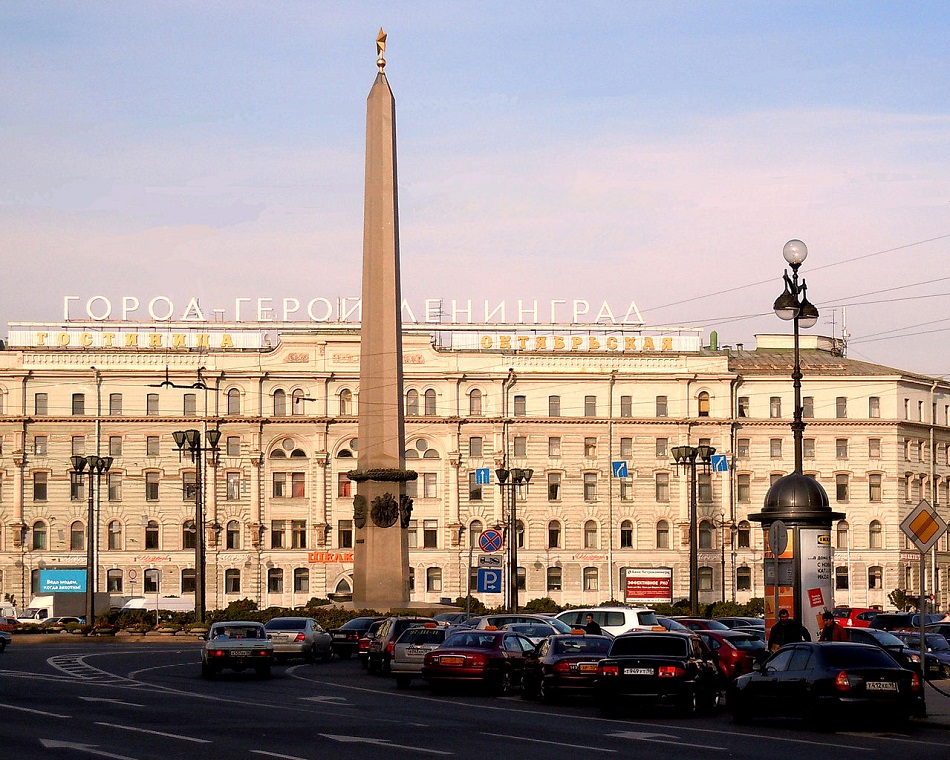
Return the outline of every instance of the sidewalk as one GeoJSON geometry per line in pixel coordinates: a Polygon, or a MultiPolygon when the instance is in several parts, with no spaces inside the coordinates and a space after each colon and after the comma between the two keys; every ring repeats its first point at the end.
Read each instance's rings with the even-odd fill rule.
{"type": "Polygon", "coordinates": [[[950,679],[943,679],[934,682],[933,684],[927,683],[925,694],[927,717],[921,721],[930,726],[950,729],[950,679]]]}

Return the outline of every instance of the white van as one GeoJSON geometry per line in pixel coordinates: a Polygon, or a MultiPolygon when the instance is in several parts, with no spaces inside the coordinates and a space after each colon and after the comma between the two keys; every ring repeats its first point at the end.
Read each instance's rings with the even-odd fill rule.
{"type": "Polygon", "coordinates": [[[594,621],[598,623],[603,631],[614,636],[631,631],[642,630],[650,630],[661,631],[665,630],[657,620],[655,611],[648,608],[606,607],[585,608],[571,609],[558,614],[556,618],[576,629],[582,629],[586,624],[588,614],[592,615],[594,621]]]}

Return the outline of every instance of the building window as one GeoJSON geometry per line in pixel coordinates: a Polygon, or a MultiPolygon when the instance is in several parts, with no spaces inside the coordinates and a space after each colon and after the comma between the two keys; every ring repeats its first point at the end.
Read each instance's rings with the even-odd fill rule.
{"type": "Polygon", "coordinates": [[[196,587],[196,578],[194,569],[186,569],[181,571],[180,576],[180,588],[182,594],[194,594],[196,587]]]}
{"type": "Polygon", "coordinates": [[[337,496],[340,497],[347,498],[352,496],[352,484],[346,472],[338,472],[337,496]]]}
{"type": "Polygon", "coordinates": [[[267,579],[267,589],[269,593],[283,593],[283,570],[279,568],[272,568],[268,570],[267,579]]]}
{"type": "Polygon", "coordinates": [[[154,520],[149,520],[145,527],[145,549],[154,550],[160,549],[159,542],[160,531],[158,522],[154,520]]]}
{"type": "Polygon", "coordinates": [[[586,395],[584,399],[584,417],[597,417],[597,398],[593,395],[586,395]]]}
{"type": "Polygon", "coordinates": [[[633,438],[627,437],[622,437],[620,440],[620,458],[630,459],[633,455],[633,438]]]}
{"type": "Polygon", "coordinates": [[[847,418],[847,397],[836,397],[836,418],[847,418]]]}
{"type": "Polygon", "coordinates": [[[44,393],[36,393],[34,396],[34,413],[38,416],[44,416],[48,414],[48,394],[44,393]]]}
{"type": "Polygon", "coordinates": [[[407,530],[408,547],[411,549],[418,548],[418,520],[410,520],[407,530]]]}
{"type": "Polygon", "coordinates": [[[241,472],[226,472],[226,500],[231,501],[236,501],[240,499],[241,494],[241,490],[240,486],[241,482],[241,472]]]}
{"type": "Polygon", "coordinates": [[[660,520],[656,525],[656,549],[670,549],[670,532],[669,523],[664,520],[660,520]]]}
{"type": "Polygon", "coordinates": [[[713,524],[707,520],[702,520],[699,525],[698,529],[699,547],[701,549],[713,549],[713,524]]]}
{"type": "Polygon", "coordinates": [[[620,548],[633,548],[633,523],[629,520],[624,520],[620,526],[620,548]]]}
{"type": "Polygon", "coordinates": [[[481,458],[483,455],[483,441],[482,437],[469,437],[469,456],[472,458],[481,458]]]}
{"type": "Polygon", "coordinates": [[[123,571],[120,569],[111,569],[107,571],[107,591],[111,593],[122,593],[123,589],[123,571]]]}
{"type": "Polygon", "coordinates": [[[194,520],[187,520],[182,524],[181,547],[183,550],[196,549],[197,535],[196,525],[194,520]]]}
{"type": "Polygon", "coordinates": [[[111,472],[107,474],[107,485],[108,493],[107,500],[110,501],[117,502],[122,500],[122,482],[123,478],[121,473],[111,472]]]}
{"type": "Polygon", "coordinates": [[[406,403],[405,412],[406,416],[419,416],[419,396],[418,391],[414,389],[411,389],[406,392],[406,403]]]}
{"type": "Polygon", "coordinates": [[[547,474],[548,490],[548,501],[560,501],[561,479],[561,473],[557,472],[550,472],[547,474]]]}
{"type": "Polygon", "coordinates": [[[815,459],[815,439],[811,438],[805,438],[803,441],[803,459],[815,459]]]}
{"type": "Polygon", "coordinates": [[[291,398],[292,399],[291,406],[291,414],[292,416],[305,414],[304,405],[304,401],[305,397],[304,392],[300,389],[296,389],[292,391],[291,398]]]}
{"type": "Polygon", "coordinates": [[[433,549],[438,548],[438,521],[436,520],[428,519],[423,521],[423,548],[433,549]]]}
{"type": "Polygon", "coordinates": [[[307,547],[307,535],[306,520],[293,520],[291,523],[291,549],[303,549],[307,547]]]}
{"type": "Polygon", "coordinates": [[[284,498],[287,494],[286,473],[280,472],[276,472],[272,474],[272,498],[284,498]]]}
{"type": "Polygon", "coordinates": [[[802,414],[803,418],[814,418],[814,397],[810,396],[805,396],[802,400],[802,414]]]}
{"type": "Polygon", "coordinates": [[[33,550],[46,550],[48,547],[48,536],[46,523],[42,521],[37,521],[32,524],[32,543],[31,545],[33,550]]]}
{"type": "Polygon", "coordinates": [[[286,548],[285,535],[285,520],[271,520],[271,549],[281,549],[286,548]]]}
{"type": "Polygon", "coordinates": [[[159,394],[155,393],[147,393],[146,414],[150,416],[154,416],[159,414],[159,394]]]}
{"type": "Polygon", "coordinates": [[[583,451],[584,457],[590,459],[595,458],[597,454],[597,437],[585,437],[583,451]]]}
{"type": "Polygon", "coordinates": [[[657,438],[655,441],[655,456],[659,459],[665,459],[668,455],[668,438],[657,438]]]}
{"type": "Polygon", "coordinates": [[[630,478],[620,479],[619,487],[620,489],[620,497],[621,501],[632,501],[634,497],[633,483],[630,478]]]}
{"type": "Polygon", "coordinates": [[[81,393],[74,393],[72,396],[71,410],[73,415],[85,415],[85,395],[81,393]]]}
{"type": "Polygon", "coordinates": [[[197,412],[197,398],[196,394],[190,393],[186,393],[183,397],[183,412],[184,416],[196,416],[197,412]]]}
{"type": "Polygon", "coordinates": [[[338,520],[338,548],[353,548],[353,520],[338,520]]]}
{"type": "Polygon", "coordinates": [[[286,416],[287,412],[287,401],[286,392],[282,389],[275,389],[273,396],[273,416],[286,416]]]}
{"type": "Polygon", "coordinates": [[[751,474],[738,474],[736,478],[737,488],[737,502],[747,503],[751,502],[751,474]]]}
{"type": "Polygon", "coordinates": [[[703,391],[698,394],[697,401],[698,417],[708,417],[710,412],[710,397],[708,392],[703,391]]]}
{"type": "Polygon", "coordinates": [[[883,534],[882,525],[879,521],[875,520],[869,524],[869,548],[874,549],[883,549],[883,534]]]}
{"type": "Polygon", "coordinates": [[[237,550],[241,548],[241,524],[236,520],[230,520],[226,526],[226,549],[237,550]]]}
{"type": "Polygon", "coordinates": [[[554,566],[555,567],[548,567],[546,575],[546,591],[561,591],[562,585],[562,568],[554,566]]]}
{"type": "Polygon", "coordinates": [[[230,389],[227,393],[227,415],[240,415],[240,392],[236,389],[230,389]]]}
{"type": "Polygon", "coordinates": [[[468,393],[469,403],[469,416],[481,416],[483,412],[482,399],[482,392],[478,389],[473,389],[468,393]]]}
{"type": "Polygon", "coordinates": [[[75,521],[70,525],[69,540],[69,545],[70,551],[81,551],[85,546],[85,526],[80,521],[75,521]]]}
{"type": "Polygon", "coordinates": [[[584,549],[594,549],[598,548],[598,527],[596,521],[589,520],[584,523],[584,549]]]}
{"type": "Polygon", "coordinates": [[[70,471],[70,501],[81,501],[85,499],[85,473],[78,473],[74,471],[70,471]]]}
{"type": "Polygon", "coordinates": [[[237,594],[241,592],[240,575],[240,569],[225,569],[225,594],[237,594]]]}
{"type": "Polygon", "coordinates": [[[749,397],[738,397],[737,403],[738,417],[742,418],[749,417],[750,415],[749,397]]]}
{"type": "Polygon", "coordinates": [[[849,584],[848,567],[835,567],[835,590],[849,590],[849,584]]]}
{"type": "Polygon", "coordinates": [[[620,416],[623,418],[627,418],[632,417],[632,396],[626,395],[622,395],[620,398],[620,416]]]}
{"type": "Polygon", "coordinates": [[[778,438],[770,439],[770,457],[773,459],[782,459],[782,439],[778,438]]]}
{"type": "Polygon", "coordinates": [[[559,417],[561,414],[561,400],[559,395],[552,395],[548,397],[548,416],[553,417],[559,417]]]}
{"type": "Polygon", "coordinates": [[[583,478],[583,488],[584,500],[588,502],[597,501],[597,478],[596,473],[584,473],[583,478]]]}
{"type": "Polygon", "coordinates": [[[437,473],[424,473],[422,477],[423,481],[423,498],[435,498],[439,497],[437,479],[437,473]]]}
{"type": "Polygon", "coordinates": [[[881,474],[872,473],[868,475],[869,491],[869,501],[874,502],[882,502],[882,478],[881,474]]]}
{"type": "Polygon", "coordinates": [[[712,477],[711,473],[699,473],[697,477],[697,497],[699,502],[706,503],[712,502],[713,498],[712,477]]]}
{"type": "Polygon", "coordinates": [[[423,411],[425,416],[434,416],[437,414],[436,403],[436,391],[433,389],[427,389],[423,395],[423,400],[424,406],[423,411]]]}
{"type": "Polygon", "coordinates": [[[523,436],[517,436],[513,438],[513,456],[518,457],[527,457],[526,447],[527,449],[527,438],[523,436]]]}
{"type": "Polygon", "coordinates": [[[347,388],[339,390],[338,397],[339,414],[342,416],[348,416],[353,414],[353,395],[351,390],[347,388]]]}
{"type": "Polygon", "coordinates": [[[547,544],[547,548],[560,548],[561,544],[561,524],[557,521],[552,521],[548,523],[547,531],[548,537],[547,544]]]}
{"type": "Polygon", "coordinates": [[[655,500],[658,502],[669,502],[670,498],[670,488],[669,473],[663,472],[658,472],[655,476],[655,500]]]}
{"type": "Polygon", "coordinates": [[[160,456],[160,436],[146,436],[146,452],[147,456],[160,456]]]}
{"type": "Polygon", "coordinates": [[[745,521],[740,521],[737,527],[737,548],[744,549],[751,548],[751,528],[749,523],[745,521]]]}
{"type": "Polygon", "coordinates": [[[426,569],[426,586],[427,592],[433,593],[442,591],[442,570],[438,567],[430,567],[426,569]]]}
{"type": "Polygon", "coordinates": [[[655,417],[667,417],[668,413],[668,402],[666,396],[656,396],[655,401],[655,417]]]}
{"type": "Polygon", "coordinates": [[[736,568],[736,591],[751,591],[752,587],[752,573],[751,568],[744,566],[736,568]]]}
{"type": "Polygon", "coordinates": [[[188,502],[194,502],[197,496],[197,488],[196,471],[187,471],[182,473],[182,500],[188,502]]]}
{"type": "Polygon", "coordinates": [[[868,400],[868,410],[869,418],[880,418],[880,398],[872,395],[868,400]]]}
{"type": "Polygon", "coordinates": [[[160,473],[152,471],[146,473],[145,494],[147,501],[157,501],[159,498],[159,491],[160,473]]]}
{"type": "Polygon", "coordinates": [[[109,395],[109,416],[118,416],[122,414],[122,393],[113,393],[109,395]]]}
{"type": "Polygon", "coordinates": [[[712,591],[713,587],[713,568],[706,566],[698,567],[698,591],[712,591]]]}
{"type": "Polygon", "coordinates": [[[548,456],[551,458],[559,458],[561,455],[561,437],[548,437],[548,456]]]}
{"type": "Polygon", "coordinates": [[[522,395],[515,395],[513,401],[513,416],[526,416],[526,396],[522,395]]]}
{"type": "Polygon", "coordinates": [[[836,530],[836,549],[841,550],[847,550],[849,547],[849,525],[846,521],[842,520],[837,523],[836,530]]]}
{"type": "Polygon", "coordinates": [[[873,566],[868,568],[868,589],[881,589],[883,586],[883,569],[879,566],[873,566]]]}
{"type": "Polygon", "coordinates": [[[779,418],[782,416],[781,407],[781,397],[770,397],[770,418],[779,418]]]}
{"type": "Polygon", "coordinates": [[[595,567],[585,567],[583,570],[583,587],[585,591],[597,591],[599,586],[598,573],[598,569],[595,567]]]}
{"type": "Polygon", "coordinates": [[[872,438],[868,440],[868,452],[869,458],[877,459],[881,458],[881,439],[877,438],[872,438]]]}
{"type": "Polygon", "coordinates": [[[840,438],[836,440],[836,458],[840,460],[846,460],[848,457],[848,439],[840,438]]]}
{"type": "Polygon", "coordinates": [[[473,471],[474,472],[469,472],[469,501],[482,501],[483,497],[483,491],[482,484],[478,483],[478,473],[473,471]]]}
{"type": "Polygon", "coordinates": [[[114,458],[122,456],[122,448],[123,440],[121,436],[109,436],[109,455],[114,458]]]}
{"type": "Polygon", "coordinates": [[[848,501],[849,495],[849,476],[846,474],[838,474],[835,476],[836,486],[836,501],[840,502],[844,502],[848,501]]]}

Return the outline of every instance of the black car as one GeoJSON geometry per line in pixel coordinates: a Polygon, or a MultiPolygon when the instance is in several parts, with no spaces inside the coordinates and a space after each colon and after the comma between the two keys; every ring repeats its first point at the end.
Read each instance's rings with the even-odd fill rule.
{"type": "Polygon", "coordinates": [[[383,619],[379,617],[358,617],[352,619],[339,628],[330,629],[332,652],[342,659],[347,659],[358,653],[360,639],[374,622],[383,619]]]}
{"type": "Polygon", "coordinates": [[[696,633],[666,632],[638,632],[621,635],[614,640],[607,657],[599,662],[595,687],[595,697],[604,714],[621,713],[626,704],[635,701],[642,704],[671,703],[687,716],[702,711],[710,711],[715,707],[720,677],[713,654],[696,633]]]}
{"type": "Polygon", "coordinates": [[[734,679],[727,693],[727,702],[734,721],[743,722],[758,718],[802,718],[821,728],[833,720],[856,718],[903,724],[913,715],[919,715],[923,706],[922,681],[916,673],[899,666],[890,655],[878,646],[845,642],[801,642],[784,646],[754,671],[734,679]]]}
{"type": "Polygon", "coordinates": [[[915,650],[910,647],[901,639],[887,631],[870,628],[849,628],[844,630],[848,641],[852,642],[879,646],[894,658],[900,666],[914,671],[921,675],[920,655],[919,650],[915,650]]]}
{"type": "Polygon", "coordinates": [[[560,695],[569,694],[593,693],[599,660],[607,656],[614,638],[607,636],[576,634],[561,634],[548,636],[538,644],[534,652],[526,658],[522,678],[522,697],[526,699],[537,699],[543,702],[549,701],[560,695]]]}
{"type": "MultiPolygon", "coordinates": [[[[890,631],[897,630],[906,630],[919,629],[920,625],[920,614],[916,613],[878,613],[871,620],[869,626],[872,628],[890,631]]],[[[943,617],[943,615],[934,613],[924,614],[924,620],[925,626],[939,622],[943,617]]]]}

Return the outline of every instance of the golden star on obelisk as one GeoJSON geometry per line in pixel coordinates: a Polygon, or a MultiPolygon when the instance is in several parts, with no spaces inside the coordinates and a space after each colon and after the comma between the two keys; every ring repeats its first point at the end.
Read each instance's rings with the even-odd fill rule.
{"type": "Polygon", "coordinates": [[[383,72],[386,62],[383,53],[384,55],[386,44],[387,36],[382,27],[381,26],[377,40],[377,49],[378,55],[377,64],[381,73],[383,72]]]}

